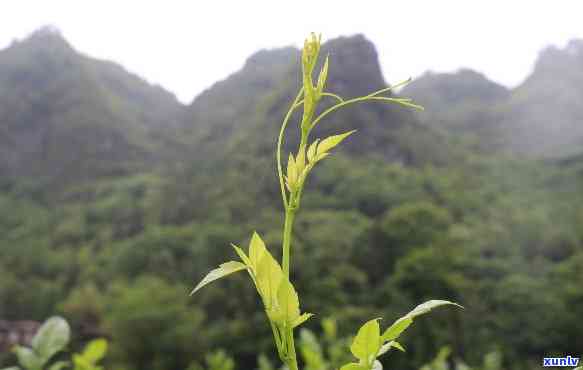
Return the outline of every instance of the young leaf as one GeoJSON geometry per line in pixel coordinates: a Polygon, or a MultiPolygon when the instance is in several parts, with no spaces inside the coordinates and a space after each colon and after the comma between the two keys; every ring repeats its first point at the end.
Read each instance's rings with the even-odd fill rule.
{"type": "Polygon", "coordinates": [[[382,337],[383,341],[390,341],[398,338],[401,334],[404,331],[410,326],[414,318],[421,315],[425,314],[429,312],[434,308],[446,305],[453,305],[458,307],[463,308],[463,307],[455,303],[449,301],[441,300],[431,300],[426,302],[415,307],[414,309],[404,316],[395,321],[390,327],[385,330],[382,337]]]}
{"type": "Polygon", "coordinates": [[[232,243],[231,244],[231,245],[235,250],[238,255],[243,262],[245,264],[250,267],[252,267],[252,264],[250,259],[249,258],[241,248],[236,245],[232,243]]]}
{"type": "Polygon", "coordinates": [[[340,144],[343,140],[356,131],[357,130],[353,130],[342,134],[336,135],[331,136],[321,141],[322,142],[318,145],[317,152],[319,154],[327,153],[328,152],[335,147],[340,144]]]}
{"type": "Polygon", "coordinates": [[[91,363],[85,358],[80,354],[73,354],[73,362],[75,366],[75,370],[88,370],[92,368],[91,363]]]}
{"type": "Polygon", "coordinates": [[[297,170],[294,158],[292,154],[290,153],[289,155],[287,169],[286,174],[288,189],[289,187],[290,192],[294,190],[297,182],[298,176],[297,170]]]}
{"type": "Polygon", "coordinates": [[[40,328],[37,333],[33,338],[31,344],[33,349],[38,355],[43,363],[48,361],[54,354],[63,350],[70,340],[70,328],[67,322],[62,317],[52,317],[47,320],[40,328]]]}
{"type": "Polygon", "coordinates": [[[255,270],[257,270],[260,261],[266,253],[266,248],[265,244],[259,235],[255,232],[254,232],[251,239],[249,247],[249,256],[251,267],[255,270]]]}
{"type": "Polygon", "coordinates": [[[190,294],[191,295],[199,290],[206,285],[214,281],[231,274],[247,268],[246,264],[236,261],[230,261],[220,265],[219,267],[210,271],[198,285],[194,288],[190,294]]]}
{"type": "Polygon", "coordinates": [[[369,364],[376,356],[380,348],[381,343],[380,330],[378,319],[373,319],[364,324],[359,330],[350,348],[353,355],[364,363],[369,364]]]}
{"type": "Polygon", "coordinates": [[[403,352],[405,352],[405,350],[403,346],[398,342],[394,341],[390,341],[386,343],[385,343],[380,349],[377,356],[378,357],[384,354],[393,348],[395,348],[403,352]]]}
{"type": "Polygon", "coordinates": [[[316,155],[317,151],[316,151],[318,143],[321,140],[317,139],[309,146],[307,153],[307,158],[310,163],[313,162],[316,155]]]}
{"type": "Polygon", "coordinates": [[[383,370],[383,367],[381,362],[377,360],[375,360],[371,369],[372,370],[383,370]]]}
{"type": "Polygon", "coordinates": [[[257,271],[257,283],[260,295],[262,296],[266,310],[270,311],[277,302],[277,294],[283,274],[281,267],[271,254],[266,250],[265,254],[259,263],[257,271]]]}
{"type": "Polygon", "coordinates": [[[296,169],[298,177],[301,177],[305,167],[305,163],[306,155],[305,148],[301,148],[296,157],[295,161],[296,169]]]}
{"type": "Polygon", "coordinates": [[[31,370],[40,370],[46,361],[44,361],[36,355],[35,351],[29,348],[21,346],[16,346],[13,350],[17,357],[19,364],[26,369],[31,370]]]}
{"type": "Polygon", "coordinates": [[[323,66],[318,78],[317,87],[317,92],[319,96],[321,95],[324,90],[324,88],[327,78],[329,63],[329,56],[326,56],[326,58],[323,66]]]}
{"type": "Polygon", "coordinates": [[[292,327],[294,328],[302,324],[313,316],[313,314],[311,313],[303,313],[292,323],[292,327]]]}
{"type": "Polygon", "coordinates": [[[344,365],[339,369],[342,370],[366,370],[368,369],[364,366],[357,363],[351,363],[344,365]]]}
{"type": "Polygon", "coordinates": [[[382,337],[383,341],[391,341],[399,337],[401,333],[407,329],[413,321],[413,320],[410,316],[406,315],[407,316],[402,317],[397,320],[388,328],[384,332],[382,337]]]}
{"type": "Polygon", "coordinates": [[[408,315],[414,318],[421,315],[425,314],[429,312],[433,309],[441,306],[448,305],[453,305],[463,309],[463,306],[456,303],[444,300],[430,300],[415,307],[408,315]]]}
{"type": "Polygon", "coordinates": [[[300,317],[299,300],[297,293],[291,282],[287,279],[283,278],[281,282],[278,291],[278,300],[281,310],[282,315],[282,319],[286,322],[291,326],[293,326],[293,323],[300,317]]]}
{"type": "Polygon", "coordinates": [[[314,162],[318,162],[322,160],[331,154],[329,153],[319,153],[316,157],[314,161],[314,162]]]}
{"type": "Polygon", "coordinates": [[[96,339],[89,342],[84,349],[82,353],[83,357],[92,364],[95,364],[101,360],[106,354],[108,345],[106,339],[96,339]]]}

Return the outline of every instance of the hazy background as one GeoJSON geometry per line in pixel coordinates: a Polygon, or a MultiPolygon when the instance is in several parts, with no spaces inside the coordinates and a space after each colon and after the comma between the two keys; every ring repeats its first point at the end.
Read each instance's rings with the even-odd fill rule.
{"type": "MultiPolygon", "coordinates": [[[[331,54],[327,90],[347,98],[364,95],[413,75],[413,83],[386,96],[406,96],[425,107],[424,112],[391,104],[359,104],[327,116],[314,131],[310,140],[359,129],[316,168],[308,180],[294,232],[292,275],[304,311],[317,313],[297,334],[302,370],[333,370],[352,360],[348,345],[358,326],[374,317],[383,317],[382,327],[428,299],[449,299],[466,306],[465,310],[440,310],[417,321],[400,340],[408,350],[381,358],[386,369],[420,370],[533,370],[547,357],[583,355],[583,60],[582,6],[580,2],[277,2],[16,2],[2,3],[0,15],[0,368],[16,364],[12,343],[29,344],[26,333],[54,314],[64,316],[74,329],[70,351],[77,351],[92,338],[104,337],[110,344],[103,366],[110,370],[271,370],[279,367],[261,305],[245,274],[235,274],[189,297],[190,289],[212,268],[235,257],[230,242],[246,248],[252,231],[260,232],[272,254],[280,256],[282,212],[273,151],[280,123],[300,85],[300,46],[310,31],[323,33],[322,54],[331,54]]],[[[283,154],[297,150],[299,111],[289,125],[283,154]]],[[[323,100],[321,110],[333,102],[323,100]]]]}
{"type": "Polygon", "coordinates": [[[384,75],[389,82],[417,76],[428,70],[443,72],[465,67],[481,71],[494,81],[512,87],[521,82],[530,71],[538,52],[547,45],[563,46],[570,38],[583,37],[580,15],[583,11],[583,4],[577,1],[531,2],[494,0],[489,2],[435,1],[341,3],[333,1],[297,1],[288,4],[275,1],[223,1],[201,2],[174,1],[141,3],[112,1],[78,2],[60,0],[47,2],[25,0],[3,4],[0,27],[0,47],[8,45],[12,39],[24,37],[42,25],[51,24],[59,28],[71,43],[81,51],[95,57],[116,61],[151,82],[159,84],[173,92],[184,102],[189,102],[204,89],[241,67],[247,56],[260,49],[291,45],[300,46],[308,32],[321,32],[326,39],[363,32],[377,46],[384,75]]]}

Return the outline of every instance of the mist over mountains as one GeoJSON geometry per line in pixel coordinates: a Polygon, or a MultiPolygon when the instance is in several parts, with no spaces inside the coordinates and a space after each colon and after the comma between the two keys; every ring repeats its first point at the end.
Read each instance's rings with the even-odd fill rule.
{"type": "MultiPolygon", "coordinates": [[[[43,320],[57,312],[72,321],[76,344],[99,335],[112,340],[108,368],[135,370],[199,369],[207,354],[222,348],[236,359],[237,369],[257,369],[258,353],[275,358],[269,331],[247,279],[237,275],[191,300],[186,293],[211,267],[233,258],[230,243],[246,245],[253,230],[257,230],[275,255],[281,246],[281,203],[273,153],[280,122],[300,85],[299,50],[291,47],[259,51],[248,58],[243,68],[200,94],[189,105],[181,104],[170,92],[149,83],[115,63],[92,58],[76,51],[56,30],[44,28],[0,51],[0,320],[43,320]]],[[[302,298],[302,307],[319,315],[305,326],[319,334],[319,318],[335,318],[339,337],[336,347],[349,349],[342,341],[370,317],[396,318],[426,299],[448,299],[461,303],[467,310],[438,313],[429,321],[421,321],[406,339],[407,355],[387,356],[387,368],[417,370],[448,345],[453,356],[480,370],[486,353],[500,354],[508,370],[530,370],[540,365],[541,354],[578,353],[583,346],[583,229],[583,71],[583,41],[574,41],[563,49],[551,47],[542,51],[531,75],[514,90],[498,85],[478,72],[465,69],[454,73],[426,73],[395,94],[407,96],[426,108],[421,113],[401,106],[371,103],[352,106],[323,120],[312,136],[320,138],[355,128],[359,130],[318,167],[308,182],[294,233],[294,284],[302,298]]],[[[361,35],[328,40],[321,53],[330,53],[329,91],[348,97],[365,94],[385,86],[374,44],[361,35]]],[[[285,151],[297,144],[296,125],[290,124],[285,151]]],[[[0,352],[0,368],[15,363],[9,354],[0,352]]]]}
{"type": "MultiPolygon", "coordinates": [[[[243,69],[205,91],[187,106],[180,104],[173,95],[160,87],[151,85],[114,63],[94,59],[77,53],[56,30],[44,28],[0,52],[0,173],[7,175],[31,175],[52,178],[85,178],[130,172],[165,158],[176,159],[195,152],[216,156],[212,149],[232,145],[243,139],[246,130],[264,130],[266,138],[272,136],[278,118],[299,83],[296,64],[299,53],[294,47],[261,51],[249,57],[243,69]]],[[[359,148],[395,160],[408,162],[434,156],[418,152],[447,140],[443,135],[468,138],[467,142],[484,151],[505,152],[534,157],[559,158],[580,153],[583,148],[583,110],[578,103],[583,95],[583,41],[574,40],[564,49],[550,47],[542,51],[532,74],[519,86],[511,90],[492,82],[477,72],[466,70],[445,74],[427,73],[406,87],[400,94],[411,97],[426,108],[424,112],[412,114],[399,108],[369,105],[350,110],[348,122],[362,130],[361,140],[348,148],[359,148]],[[366,120],[383,124],[363,124],[366,120]],[[420,124],[430,128],[418,129],[420,124]]],[[[374,46],[361,35],[333,40],[326,44],[334,63],[330,78],[329,90],[348,97],[385,86],[374,46]]],[[[335,122],[325,127],[343,125],[335,122]]]]}
{"type": "Polygon", "coordinates": [[[573,40],[563,49],[549,47],[541,52],[532,72],[523,83],[511,90],[487,80],[485,76],[470,70],[464,70],[451,74],[426,74],[404,89],[403,93],[414,97],[428,109],[418,116],[426,124],[441,127],[453,133],[466,133],[473,137],[479,146],[491,150],[502,150],[529,157],[558,158],[580,153],[583,148],[583,112],[578,105],[582,98],[581,82],[583,78],[583,40],[573,40]]]}

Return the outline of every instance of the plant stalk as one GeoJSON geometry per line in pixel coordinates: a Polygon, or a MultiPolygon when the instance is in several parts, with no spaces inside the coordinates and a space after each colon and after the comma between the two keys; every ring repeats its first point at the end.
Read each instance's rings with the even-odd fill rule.
{"type": "Polygon", "coordinates": [[[289,355],[287,363],[289,370],[298,370],[297,355],[296,355],[294,339],[293,333],[293,329],[289,328],[287,331],[289,347],[288,349],[289,353],[289,355]]]}
{"type": "Polygon", "coordinates": [[[282,263],[282,267],[285,277],[289,280],[290,272],[290,256],[291,244],[293,225],[297,208],[295,208],[295,204],[294,194],[291,194],[289,204],[286,208],[285,214],[285,218],[283,234],[282,263]]]}

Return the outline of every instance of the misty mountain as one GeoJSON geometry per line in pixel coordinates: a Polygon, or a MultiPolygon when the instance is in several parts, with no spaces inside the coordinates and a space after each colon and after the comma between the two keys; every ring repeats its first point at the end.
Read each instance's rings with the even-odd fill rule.
{"type": "MultiPolygon", "coordinates": [[[[44,28],[0,52],[0,172],[4,177],[29,178],[33,175],[39,183],[55,185],[169,167],[180,164],[211,167],[216,160],[229,158],[244,162],[248,157],[270,159],[279,124],[300,84],[299,67],[300,51],[293,47],[259,51],[248,58],[242,69],[203,92],[188,106],[181,105],[174,96],[160,87],[152,85],[113,62],[99,60],[77,53],[56,30],[44,28]]],[[[322,137],[356,128],[359,132],[344,145],[344,151],[354,156],[379,157],[390,162],[408,164],[446,164],[459,160],[471,145],[485,152],[509,152],[534,156],[558,157],[582,152],[583,128],[580,124],[583,111],[576,103],[583,97],[583,46],[581,41],[573,41],[565,49],[549,48],[542,52],[532,74],[517,88],[510,90],[487,79],[484,75],[468,69],[449,74],[426,73],[401,91],[402,95],[412,97],[427,109],[421,112],[394,105],[368,103],[349,107],[340,115],[331,115],[315,130],[314,137],[322,137]]],[[[330,54],[331,61],[328,90],[348,98],[386,87],[374,45],[361,35],[334,39],[323,45],[322,55],[330,54]]],[[[287,145],[295,145],[293,134],[287,145]]]]}
{"type": "MultiPolygon", "coordinates": [[[[291,47],[260,51],[249,57],[242,69],[200,94],[188,105],[181,105],[170,92],[150,84],[115,63],[94,59],[76,52],[54,29],[42,29],[0,52],[0,320],[42,320],[59,313],[71,321],[76,348],[97,334],[109,339],[108,366],[113,369],[198,369],[221,348],[233,357],[238,369],[258,369],[257,356],[274,359],[275,352],[256,293],[245,274],[235,274],[195,297],[187,297],[192,283],[218,264],[236,257],[229,243],[246,246],[253,229],[261,234],[272,254],[280,254],[282,210],[273,152],[281,121],[300,85],[298,49],[291,47]]],[[[304,309],[337,322],[338,337],[325,343],[350,354],[345,338],[370,317],[397,318],[425,299],[442,298],[462,303],[468,309],[438,313],[406,338],[407,355],[388,356],[387,368],[419,369],[447,345],[473,369],[494,355],[504,359],[504,369],[529,370],[539,366],[541,353],[577,353],[583,346],[583,293],[583,151],[581,147],[581,43],[573,42],[568,48],[544,50],[531,76],[518,88],[508,89],[469,69],[450,74],[428,73],[397,94],[412,97],[426,108],[421,113],[402,106],[371,103],[352,106],[323,120],[312,135],[319,138],[356,128],[358,132],[333,151],[310,176],[294,229],[292,274],[304,309]],[[537,160],[539,155],[563,157],[559,160],[537,160]]],[[[386,87],[374,45],[361,35],[330,40],[323,47],[322,54],[331,53],[328,90],[348,98],[386,87]]],[[[290,122],[285,151],[297,143],[297,116],[290,122]]],[[[15,364],[14,354],[0,352],[0,368],[15,364]]],[[[305,327],[318,332],[319,325],[315,319],[305,327]]]]}
{"type": "MultiPolygon", "coordinates": [[[[186,130],[194,140],[200,140],[199,148],[206,148],[205,155],[217,156],[244,151],[254,155],[267,155],[272,152],[281,121],[300,86],[300,51],[291,47],[260,51],[249,58],[242,69],[204,92],[188,107],[186,118],[186,130]]],[[[445,148],[446,137],[420,124],[409,108],[390,104],[367,103],[346,108],[341,115],[331,116],[324,120],[314,132],[314,137],[322,137],[356,128],[359,132],[344,145],[345,150],[354,155],[377,155],[390,161],[411,164],[415,163],[447,161],[450,154],[445,148]]],[[[386,87],[380,68],[377,52],[373,44],[361,35],[350,37],[343,37],[326,42],[322,48],[322,55],[330,54],[330,68],[327,90],[348,98],[362,95],[386,87]]],[[[297,114],[291,122],[299,122],[297,114]]],[[[295,145],[293,137],[290,142],[295,145]]]]}
{"type": "Polygon", "coordinates": [[[583,108],[580,103],[583,99],[583,40],[572,40],[565,48],[549,47],[541,52],[535,65],[533,73],[519,86],[513,90],[511,98],[504,108],[504,116],[501,126],[505,129],[506,137],[509,146],[518,152],[536,156],[555,157],[563,157],[583,152],[583,108]]]}
{"type": "Polygon", "coordinates": [[[81,180],[103,176],[126,174],[160,157],[166,137],[162,140],[161,135],[177,125],[182,107],[173,95],[159,87],[151,85],[114,63],[93,59],[77,53],[54,29],[46,28],[37,31],[28,38],[0,51],[0,175],[5,176],[33,176],[48,181],[81,180]]]}
{"type": "Polygon", "coordinates": [[[489,80],[481,74],[468,70],[462,70],[455,73],[428,73],[417,79],[410,85],[403,89],[403,94],[410,95],[427,109],[418,115],[419,119],[429,126],[442,128],[453,134],[460,134],[473,139],[477,146],[484,150],[509,152],[530,157],[543,157],[552,158],[568,156],[583,151],[583,110],[578,103],[583,99],[583,40],[573,40],[564,49],[549,47],[541,52],[532,72],[522,84],[510,90],[489,80]]]}

